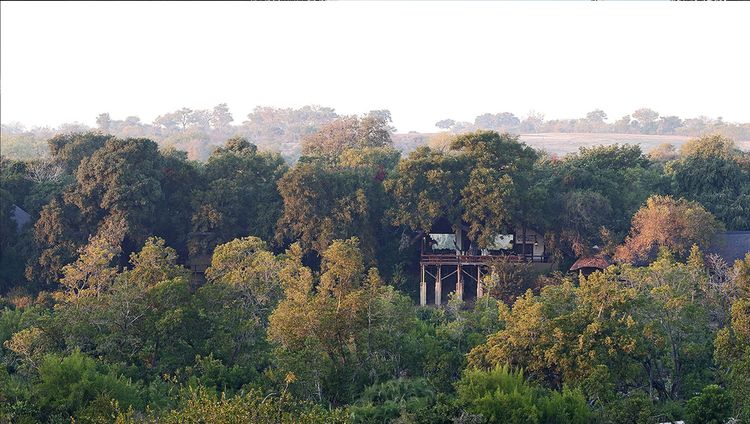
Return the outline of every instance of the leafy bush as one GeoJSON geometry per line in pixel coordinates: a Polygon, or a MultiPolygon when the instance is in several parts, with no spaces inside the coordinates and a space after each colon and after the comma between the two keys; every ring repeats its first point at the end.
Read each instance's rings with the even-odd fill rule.
{"type": "Polygon", "coordinates": [[[395,379],[371,386],[366,389],[357,405],[351,407],[352,416],[355,423],[378,423],[389,422],[404,415],[412,414],[421,415],[435,403],[435,393],[425,378],[417,378],[415,379],[395,379]]]}
{"type": "Polygon", "coordinates": [[[115,400],[124,407],[142,407],[139,395],[139,387],[79,351],[75,351],[67,357],[61,357],[51,354],[45,356],[39,368],[38,375],[38,383],[34,385],[32,391],[39,407],[47,416],[63,414],[71,417],[93,400],[105,398],[107,404],[110,399],[115,400]]]}
{"type": "Polygon", "coordinates": [[[716,424],[724,424],[730,416],[733,402],[730,394],[717,385],[709,385],[702,389],[700,394],[688,400],[686,404],[687,423],[716,424]]]}
{"type": "Polygon", "coordinates": [[[561,393],[533,386],[524,379],[522,370],[511,370],[508,365],[488,371],[474,370],[467,371],[457,384],[458,402],[470,412],[482,415],[491,423],[586,423],[591,416],[583,394],[578,390],[565,390],[561,393]]]}
{"type": "Polygon", "coordinates": [[[163,415],[152,414],[147,417],[142,417],[131,411],[126,414],[120,414],[117,420],[117,424],[144,423],[183,424],[198,423],[226,424],[231,423],[254,423],[303,424],[324,423],[329,424],[344,423],[348,421],[346,411],[341,409],[328,410],[308,402],[293,400],[286,392],[280,395],[273,393],[264,396],[260,391],[253,391],[233,397],[227,397],[223,394],[219,395],[202,387],[190,389],[178,408],[163,415]]]}

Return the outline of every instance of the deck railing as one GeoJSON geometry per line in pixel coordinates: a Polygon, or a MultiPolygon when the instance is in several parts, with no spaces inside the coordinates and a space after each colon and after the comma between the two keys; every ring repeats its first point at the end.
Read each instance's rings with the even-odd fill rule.
{"type": "Polygon", "coordinates": [[[421,262],[425,264],[465,264],[469,265],[483,264],[487,264],[496,260],[506,260],[513,263],[520,263],[531,262],[546,263],[550,259],[545,255],[468,255],[423,253],[421,256],[421,262]]]}

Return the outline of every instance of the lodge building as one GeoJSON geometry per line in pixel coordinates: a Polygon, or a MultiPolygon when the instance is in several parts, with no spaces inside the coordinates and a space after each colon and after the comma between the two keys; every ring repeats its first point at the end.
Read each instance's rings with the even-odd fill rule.
{"type": "Polygon", "coordinates": [[[484,276],[491,271],[490,264],[499,259],[520,263],[527,262],[548,268],[550,263],[543,237],[541,233],[529,227],[517,227],[513,234],[498,234],[492,245],[483,249],[467,237],[468,228],[464,224],[456,230],[446,222],[439,222],[423,237],[420,254],[420,305],[426,306],[429,302],[440,306],[452,291],[461,299],[480,299],[485,293],[482,281],[484,276]],[[432,284],[432,290],[428,290],[428,283],[432,284]]]}

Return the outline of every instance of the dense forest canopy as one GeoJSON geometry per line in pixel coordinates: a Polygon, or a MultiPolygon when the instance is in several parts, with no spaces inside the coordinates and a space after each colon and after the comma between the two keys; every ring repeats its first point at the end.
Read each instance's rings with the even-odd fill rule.
{"type": "Polygon", "coordinates": [[[151,124],[99,116],[98,129],[64,128],[62,134],[4,126],[0,198],[0,344],[0,422],[180,422],[651,423],[680,419],[695,423],[750,419],[750,253],[731,264],[707,250],[718,232],[750,230],[750,157],[727,134],[747,138],[748,125],[662,116],[644,109],[610,126],[601,110],[568,124],[535,117],[536,127],[510,114],[482,115],[473,124],[441,120],[439,124],[455,133],[405,153],[395,147],[389,111],[374,111],[358,116],[339,116],[331,108],[257,109],[236,126],[225,104],[208,111],[181,110],[160,116],[151,124]],[[494,263],[484,281],[487,296],[467,302],[453,295],[443,307],[418,307],[420,240],[440,221],[465,231],[483,249],[498,235],[529,227],[542,234],[553,269],[541,273],[524,264],[494,263]],[[594,146],[561,158],[529,147],[512,132],[562,130],[697,134],[715,130],[719,133],[697,137],[678,149],[667,146],[646,155],[638,145],[594,146]],[[592,255],[614,259],[614,266],[589,274],[566,272],[577,258],[592,255]],[[29,214],[23,226],[17,207],[29,214]]]}

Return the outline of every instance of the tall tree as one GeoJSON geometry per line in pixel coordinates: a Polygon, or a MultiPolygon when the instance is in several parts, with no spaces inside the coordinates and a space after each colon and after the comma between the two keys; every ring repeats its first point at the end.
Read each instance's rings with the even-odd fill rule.
{"type": "Polygon", "coordinates": [[[91,156],[99,149],[104,146],[107,141],[113,138],[111,135],[104,135],[92,132],[86,133],[75,133],[58,135],[50,139],[48,143],[50,153],[53,158],[63,164],[67,172],[75,173],[82,161],[91,156]]]}
{"type": "Polygon", "coordinates": [[[692,244],[697,244],[703,248],[707,247],[716,232],[722,229],[721,223],[716,220],[711,213],[705,210],[700,204],[682,199],[674,199],[668,196],[655,195],[649,198],[644,206],[634,215],[631,231],[624,244],[617,249],[617,257],[621,260],[631,262],[643,261],[654,257],[659,248],[665,247],[682,256],[687,255],[692,244]]]}
{"type": "Polygon", "coordinates": [[[163,197],[160,181],[161,173],[161,158],[156,143],[143,139],[111,139],[90,157],[83,159],[76,173],[76,184],[72,191],[66,193],[66,201],[76,205],[80,209],[83,216],[88,222],[98,222],[106,213],[121,213],[128,225],[128,235],[140,245],[148,235],[153,234],[154,218],[159,213],[158,206],[163,197]]]}
{"type": "Polygon", "coordinates": [[[413,323],[408,300],[383,285],[375,268],[366,271],[362,255],[356,238],[335,241],[324,251],[320,277],[316,282],[312,272],[301,264],[301,250],[294,244],[288,253],[289,259],[281,275],[285,297],[270,317],[269,338],[278,345],[277,356],[283,369],[295,375],[294,389],[302,396],[336,404],[349,402],[354,394],[386,373],[387,378],[393,378],[403,372],[398,363],[404,339],[413,323]]]}
{"type": "Polygon", "coordinates": [[[493,242],[496,235],[515,227],[516,224],[527,224],[532,210],[536,206],[530,192],[533,167],[538,155],[533,149],[520,142],[518,136],[513,136],[507,133],[502,134],[492,131],[480,131],[457,136],[452,143],[452,148],[461,152],[466,156],[466,160],[472,167],[467,184],[462,190],[461,204],[463,209],[463,218],[469,225],[469,237],[483,247],[493,242]]]}
{"type": "Polygon", "coordinates": [[[211,243],[206,246],[191,246],[194,251],[209,252],[215,243],[222,243],[241,236],[256,235],[266,239],[271,239],[274,233],[274,227],[281,213],[282,199],[276,186],[278,181],[288,168],[281,157],[277,154],[259,152],[256,146],[241,138],[233,138],[228,141],[224,147],[218,149],[212,154],[204,168],[205,187],[196,193],[193,199],[195,211],[192,218],[193,231],[212,234],[211,243]]]}
{"type": "Polygon", "coordinates": [[[281,243],[284,239],[297,240],[306,252],[312,250],[321,253],[334,239],[355,236],[359,237],[371,260],[376,258],[376,233],[380,227],[378,210],[383,208],[375,202],[377,198],[376,192],[381,183],[368,172],[354,168],[343,169],[330,167],[319,163],[298,165],[281,178],[278,185],[284,203],[283,214],[278,221],[276,239],[281,243]]]}
{"type": "Polygon", "coordinates": [[[114,214],[104,220],[96,235],[91,238],[86,246],[80,251],[80,255],[76,261],[62,268],[63,277],[60,281],[63,291],[69,299],[77,300],[82,297],[98,297],[112,285],[115,276],[118,272],[115,260],[122,250],[121,246],[126,230],[126,224],[124,218],[120,215],[114,214]]]}
{"type": "Polygon", "coordinates": [[[386,110],[372,111],[360,117],[356,116],[349,116],[341,117],[323,126],[315,133],[302,139],[302,154],[306,156],[320,157],[335,162],[339,155],[348,149],[375,147],[384,147],[392,144],[391,135],[394,130],[391,125],[391,119],[390,112],[386,110]]]}
{"type": "Polygon", "coordinates": [[[469,175],[469,167],[465,156],[449,154],[421,147],[399,162],[394,174],[385,181],[385,188],[393,200],[387,214],[394,225],[406,227],[414,231],[429,231],[438,218],[443,217],[456,226],[460,225],[462,211],[460,207],[461,191],[466,185],[469,175]]]}
{"type": "Polygon", "coordinates": [[[217,130],[224,132],[230,130],[230,126],[234,119],[226,103],[221,103],[213,108],[210,118],[210,123],[211,127],[217,130]]]}
{"type": "Polygon", "coordinates": [[[750,218],[747,211],[750,206],[750,170],[742,166],[748,155],[738,150],[733,141],[719,135],[700,137],[688,143],[681,149],[681,157],[667,165],[665,171],[672,181],[671,191],[674,195],[697,201],[708,209],[731,230],[743,230],[750,229],[750,218]]]}

